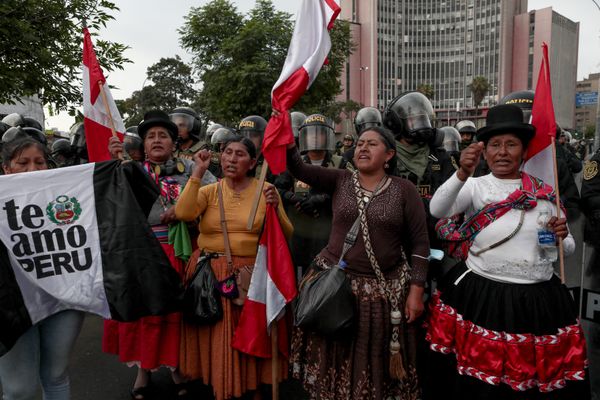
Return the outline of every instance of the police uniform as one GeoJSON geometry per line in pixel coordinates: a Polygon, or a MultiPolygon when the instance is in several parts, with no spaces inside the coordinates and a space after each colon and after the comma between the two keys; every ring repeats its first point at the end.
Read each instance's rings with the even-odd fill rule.
{"type": "Polygon", "coordinates": [[[583,177],[581,189],[581,209],[586,214],[587,218],[585,230],[585,241],[590,244],[600,248],[600,175],[599,171],[600,163],[600,151],[597,151],[589,160],[585,162],[583,169],[583,177]]]}
{"type": "MultiPolygon", "coordinates": [[[[328,243],[332,222],[332,211],[331,196],[326,193],[317,191],[305,183],[295,179],[286,171],[276,177],[274,183],[280,193],[287,214],[294,227],[290,248],[294,264],[304,273],[314,258],[328,243]],[[296,208],[296,204],[300,201],[308,201],[310,198],[314,202],[313,213],[308,214],[296,208]]],[[[320,166],[327,168],[340,168],[342,161],[342,157],[328,153],[320,166]]],[[[312,163],[306,154],[303,158],[304,163],[312,163]]]]}
{"type": "Polygon", "coordinates": [[[193,160],[193,155],[204,148],[203,144],[199,141],[194,143],[193,144],[193,145],[186,149],[179,149],[179,148],[174,151],[173,155],[175,158],[182,159],[193,160]]]}

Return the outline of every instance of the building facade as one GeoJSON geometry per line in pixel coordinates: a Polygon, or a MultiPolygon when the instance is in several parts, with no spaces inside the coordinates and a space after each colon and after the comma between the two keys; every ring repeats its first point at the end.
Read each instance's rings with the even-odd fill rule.
{"type": "Polygon", "coordinates": [[[578,31],[579,25],[554,12],[549,8],[527,13],[527,0],[342,0],[342,18],[352,23],[353,40],[357,46],[346,67],[341,100],[352,99],[365,105],[383,109],[390,100],[403,92],[421,89],[433,93],[431,100],[439,118],[450,124],[461,118],[483,118],[486,109],[495,104],[505,95],[513,91],[535,88],[541,57],[541,43],[546,42],[550,46],[551,70],[557,119],[567,128],[573,125],[574,106],[573,101],[577,64],[578,31]],[[478,75],[485,77],[490,87],[481,104],[475,105],[469,85],[478,75]]]}
{"type": "Polygon", "coordinates": [[[550,72],[553,92],[553,101],[556,120],[564,128],[574,128],[575,122],[575,105],[574,101],[577,76],[577,69],[579,34],[579,24],[557,13],[550,7],[539,10],[535,10],[516,16],[514,25],[512,79],[512,91],[529,89],[535,90],[542,57],[542,43],[547,43],[549,50],[550,72]]]}
{"type": "Polygon", "coordinates": [[[597,120],[600,115],[598,112],[599,108],[598,101],[598,97],[600,86],[600,73],[596,73],[594,74],[590,74],[586,79],[577,82],[575,97],[575,124],[574,128],[578,131],[583,133],[590,127],[596,128],[597,120]]]}

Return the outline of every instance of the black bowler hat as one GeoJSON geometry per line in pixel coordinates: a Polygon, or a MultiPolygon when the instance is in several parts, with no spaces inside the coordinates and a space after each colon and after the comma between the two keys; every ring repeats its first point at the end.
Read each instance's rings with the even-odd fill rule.
{"type": "Polygon", "coordinates": [[[151,110],[145,113],[143,121],[138,125],[138,135],[144,140],[147,132],[150,128],[158,126],[163,127],[168,131],[173,141],[177,140],[178,134],[178,129],[176,125],[172,122],[167,114],[161,110],[155,109],[156,110],[151,110]]]}
{"type": "Polygon", "coordinates": [[[523,113],[520,107],[510,104],[502,104],[490,108],[486,117],[486,126],[477,130],[477,141],[482,141],[487,142],[491,137],[502,134],[511,133],[520,138],[524,145],[528,144],[535,134],[535,126],[523,122],[523,113]]]}

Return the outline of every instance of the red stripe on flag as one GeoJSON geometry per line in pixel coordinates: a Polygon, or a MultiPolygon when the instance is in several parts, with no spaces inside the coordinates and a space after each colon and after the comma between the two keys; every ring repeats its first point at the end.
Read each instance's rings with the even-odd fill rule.
{"type": "Polygon", "coordinates": [[[274,90],[272,98],[273,109],[280,111],[280,113],[271,117],[266,128],[263,141],[262,152],[272,172],[276,175],[285,171],[286,167],[286,146],[294,141],[290,118],[287,112],[305,92],[307,88],[309,80],[309,76],[307,72],[304,68],[300,68],[295,72],[282,84],[274,90]]]}
{"type": "Polygon", "coordinates": [[[341,7],[333,0],[325,0],[325,3],[332,9],[333,13],[332,17],[331,17],[327,27],[328,30],[331,30],[337,17],[341,11],[341,7]]]}
{"type": "Polygon", "coordinates": [[[96,54],[92,43],[91,36],[87,28],[84,28],[83,63],[89,69],[91,104],[95,103],[100,92],[98,83],[101,82],[103,85],[106,81],[96,56],[96,54]]]}
{"type": "MultiPolygon", "coordinates": [[[[91,162],[97,162],[111,160],[112,158],[108,150],[108,144],[109,140],[112,136],[112,132],[111,129],[92,120],[84,117],[84,125],[88,154],[88,160],[91,162]]],[[[121,133],[117,133],[121,141],[123,140],[123,136],[121,133]]]]}
{"type": "Polygon", "coordinates": [[[275,209],[272,205],[268,205],[266,210],[265,231],[268,231],[269,235],[262,235],[261,243],[267,246],[267,266],[268,274],[287,303],[291,302],[297,293],[295,274],[292,258],[275,209]]]}
{"type": "MultiPolygon", "coordinates": [[[[526,161],[540,152],[545,148],[552,145],[552,138],[556,133],[556,126],[554,110],[552,100],[552,94],[548,56],[548,47],[546,43],[542,44],[543,55],[536,87],[532,111],[532,124],[536,129],[536,134],[529,144],[526,157],[526,161]]],[[[552,168],[551,164],[547,167],[552,168]]],[[[534,172],[532,175],[537,176],[534,172]]]]}

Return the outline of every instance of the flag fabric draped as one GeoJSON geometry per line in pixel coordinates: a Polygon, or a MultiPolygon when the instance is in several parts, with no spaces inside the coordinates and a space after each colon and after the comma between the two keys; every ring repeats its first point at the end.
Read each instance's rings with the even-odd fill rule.
{"type": "Polygon", "coordinates": [[[132,321],[148,315],[161,315],[178,309],[181,293],[181,282],[147,223],[147,215],[159,194],[158,189],[137,163],[110,161],[51,170],[0,176],[0,328],[0,356],[9,350],[21,334],[34,324],[63,310],[75,309],[122,321],[132,321]]]}
{"type": "Polygon", "coordinates": [[[111,156],[108,150],[108,142],[112,134],[112,127],[121,139],[125,129],[122,119],[110,91],[96,56],[88,29],[84,27],[83,64],[83,95],[84,125],[89,161],[93,162],[110,160],[111,156]],[[103,101],[105,97],[101,95],[99,83],[102,84],[107,104],[103,101]]]}
{"type": "Polygon", "coordinates": [[[279,351],[287,357],[289,348],[287,331],[285,322],[282,318],[285,307],[297,294],[294,268],[288,246],[277,216],[277,212],[273,206],[267,205],[265,223],[260,240],[255,264],[247,297],[232,342],[232,347],[242,352],[258,357],[268,358],[272,357],[271,350],[270,331],[275,323],[278,330],[278,343],[279,351]]]}
{"type": "Polygon", "coordinates": [[[272,107],[280,113],[271,117],[265,131],[262,149],[265,158],[274,174],[278,174],[284,171],[286,166],[286,145],[294,142],[290,119],[288,112],[314,81],[326,59],[331,47],[331,43],[328,30],[330,30],[341,9],[337,0],[303,0],[296,18],[295,26],[285,62],[280,75],[272,90],[272,107]]]}
{"type": "Polygon", "coordinates": [[[552,139],[556,134],[556,126],[554,110],[552,100],[552,93],[550,75],[550,68],[548,58],[548,47],[546,43],[542,44],[543,55],[536,87],[532,111],[532,124],[536,129],[536,134],[529,144],[528,147],[523,170],[528,173],[541,179],[547,184],[554,187],[556,181],[553,156],[555,150],[552,139]]]}

